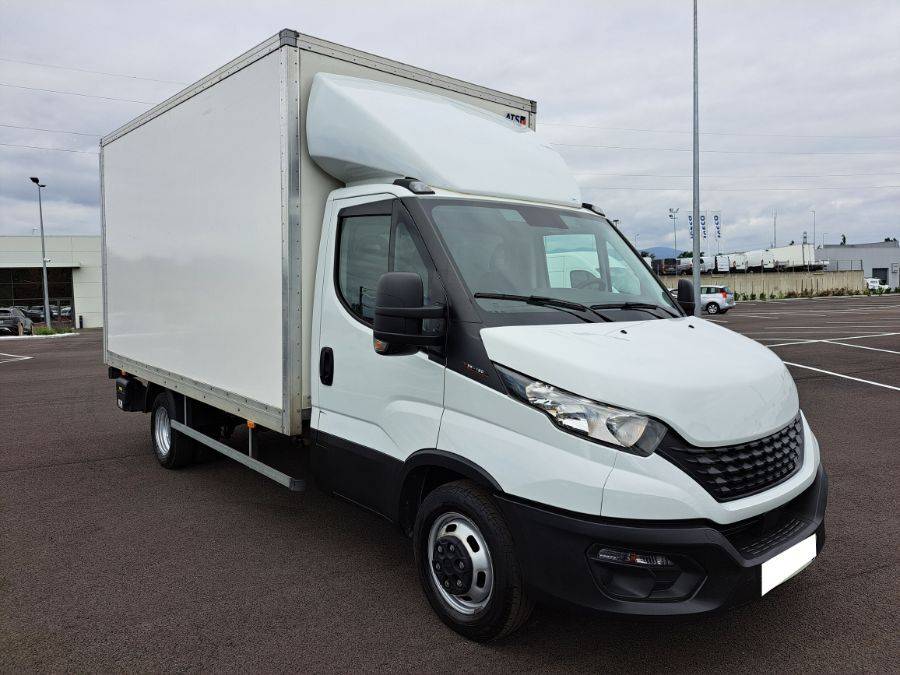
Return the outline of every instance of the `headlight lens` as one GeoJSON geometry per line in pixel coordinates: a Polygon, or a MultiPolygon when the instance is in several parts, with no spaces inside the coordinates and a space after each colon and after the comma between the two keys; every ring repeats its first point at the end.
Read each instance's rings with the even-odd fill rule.
{"type": "Polygon", "coordinates": [[[498,372],[512,394],[521,400],[543,411],[560,427],[568,431],[605,443],[616,446],[624,451],[643,456],[652,454],[668,430],[662,423],[638,413],[606,405],[572,394],[499,365],[495,365],[498,372]]]}

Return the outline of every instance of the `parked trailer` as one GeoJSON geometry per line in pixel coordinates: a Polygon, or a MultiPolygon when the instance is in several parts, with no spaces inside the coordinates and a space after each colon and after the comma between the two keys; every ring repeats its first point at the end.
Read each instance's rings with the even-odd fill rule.
{"type": "MultiPolygon", "coordinates": [[[[121,410],[150,412],[150,441],[159,463],[170,470],[186,466],[205,445],[294,490],[304,489],[306,480],[260,459],[260,428],[297,438],[318,484],[393,521],[412,538],[418,576],[430,605],[447,626],[481,641],[508,634],[526,621],[534,598],[553,598],[591,609],[633,615],[696,615],[761,596],[806,566],[822,548],[827,483],[815,437],[800,410],[795,384],[777,354],[712,322],[687,317],[694,289],[681,279],[676,302],[610,220],[586,203],[561,157],[535,136],[535,102],[285,30],[101,140],[105,359],[121,410]],[[712,350],[730,355],[719,367],[681,378],[682,362],[701,361],[712,350]],[[709,424],[709,406],[731,410],[727,424],[709,424]],[[246,446],[227,438],[238,425],[248,429],[246,446]],[[236,326],[235,306],[253,318],[236,326]]],[[[366,553],[347,551],[350,564],[365,564],[366,553]]]]}
{"type": "Polygon", "coordinates": [[[794,244],[792,245],[778,247],[770,249],[778,268],[789,270],[795,269],[822,268],[822,262],[816,262],[815,247],[811,244],[794,244]]]}
{"type": "Polygon", "coordinates": [[[771,271],[775,269],[775,258],[773,253],[767,249],[746,251],[748,269],[752,271],[771,271]]]}

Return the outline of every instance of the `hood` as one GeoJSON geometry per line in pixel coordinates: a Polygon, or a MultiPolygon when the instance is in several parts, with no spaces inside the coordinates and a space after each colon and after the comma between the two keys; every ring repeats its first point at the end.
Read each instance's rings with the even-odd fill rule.
{"type": "Polygon", "coordinates": [[[799,403],[795,383],[780,358],[760,343],[698,317],[632,322],[494,327],[480,330],[487,353],[494,362],[586,398],[644,413],[663,421],[693,445],[708,446],[740,443],[767,435],[786,426],[798,412],[799,403]]]}

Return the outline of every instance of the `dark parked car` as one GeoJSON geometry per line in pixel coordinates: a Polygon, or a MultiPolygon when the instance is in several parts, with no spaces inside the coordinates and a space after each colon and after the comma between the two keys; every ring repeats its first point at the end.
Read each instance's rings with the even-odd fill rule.
{"type": "MultiPolygon", "coordinates": [[[[34,305],[29,308],[26,313],[33,321],[40,322],[45,322],[44,305],[34,305]]],[[[52,305],[50,307],[51,319],[57,319],[60,315],[59,307],[52,305]]]]}
{"type": "Polygon", "coordinates": [[[44,322],[44,310],[43,306],[30,306],[25,312],[28,317],[34,321],[40,322],[44,322]]]}
{"type": "Polygon", "coordinates": [[[27,316],[17,307],[9,307],[7,308],[0,308],[0,334],[23,335],[30,335],[33,331],[33,321],[27,316]]]}

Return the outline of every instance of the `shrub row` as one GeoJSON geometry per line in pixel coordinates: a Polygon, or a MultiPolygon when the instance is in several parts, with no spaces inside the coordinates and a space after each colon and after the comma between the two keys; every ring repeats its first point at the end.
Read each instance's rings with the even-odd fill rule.
{"type": "MultiPolygon", "coordinates": [[[[774,292],[768,294],[764,293],[745,293],[735,292],[735,301],[753,301],[760,300],[762,301],[780,299],[843,296],[858,294],[861,292],[843,288],[814,291],[811,289],[803,289],[802,291],[774,292]]],[[[900,289],[892,290],[890,288],[873,291],[862,291],[862,294],[869,295],[879,295],[900,292],[900,289]]]]}

